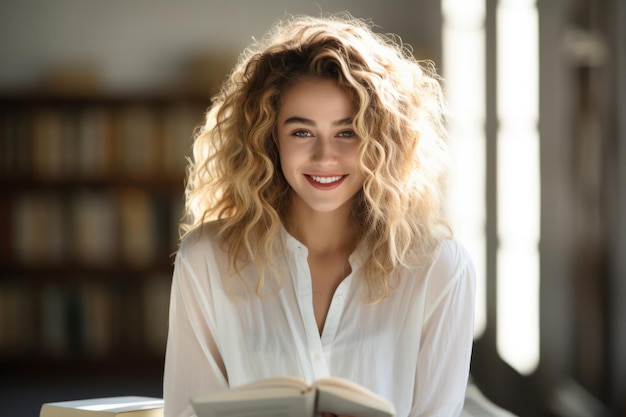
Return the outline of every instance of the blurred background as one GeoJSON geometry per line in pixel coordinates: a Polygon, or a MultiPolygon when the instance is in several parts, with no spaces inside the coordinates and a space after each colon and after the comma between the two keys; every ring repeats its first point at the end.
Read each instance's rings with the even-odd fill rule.
{"type": "Polygon", "coordinates": [[[182,214],[184,169],[194,133],[214,93],[243,48],[286,15],[349,11],[353,16],[372,19],[380,32],[394,32],[412,47],[417,58],[433,60],[444,77],[451,112],[449,121],[451,170],[446,189],[451,220],[474,258],[478,275],[475,339],[471,373],[474,382],[492,401],[520,416],[626,416],[626,149],[626,2],[621,0],[289,0],[131,0],[1,0],[0,5],[0,351],[0,414],[16,417],[36,416],[43,402],[115,395],[162,395],[162,371],[172,264],[178,236],[177,223],[182,214]]]}

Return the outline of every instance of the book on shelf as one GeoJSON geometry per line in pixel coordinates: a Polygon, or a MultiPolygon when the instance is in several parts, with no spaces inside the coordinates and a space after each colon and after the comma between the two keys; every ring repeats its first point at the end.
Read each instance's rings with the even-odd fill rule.
{"type": "Polygon", "coordinates": [[[164,111],[164,117],[162,118],[163,144],[162,154],[163,156],[163,167],[164,171],[169,177],[176,178],[183,178],[188,163],[187,156],[191,154],[194,136],[203,119],[203,112],[201,107],[197,106],[177,104],[169,107],[164,111]]]}
{"type": "Polygon", "coordinates": [[[33,127],[30,146],[32,150],[32,163],[33,173],[38,177],[49,179],[58,179],[66,175],[73,165],[75,159],[75,147],[71,113],[67,111],[48,108],[40,108],[33,113],[31,117],[33,127]]]}
{"type": "Polygon", "coordinates": [[[391,417],[395,415],[395,408],[391,402],[360,385],[342,378],[332,377],[320,379],[310,385],[300,378],[287,376],[264,379],[229,389],[197,396],[192,399],[192,405],[198,417],[251,417],[256,416],[297,417],[317,416],[322,413],[330,413],[338,415],[351,415],[363,417],[391,417]]]}
{"type": "Polygon", "coordinates": [[[157,212],[152,196],[143,190],[130,188],[119,192],[119,208],[121,239],[121,249],[123,259],[130,265],[137,267],[145,266],[158,259],[159,225],[156,220],[157,212]]]}
{"type": "Polygon", "coordinates": [[[31,154],[29,144],[30,140],[31,124],[27,111],[16,106],[3,107],[0,111],[0,176],[9,179],[26,173],[28,168],[31,154]]]}
{"type": "Polygon", "coordinates": [[[128,176],[142,178],[158,172],[162,148],[162,141],[158,113],[156,108],[147,103],[125,106],[118,116],[119,128],[117,136],[118,150],[119,171],[128,176]]]}
{"type": "Polygon", "coordinates": [[[16,280],[10,279],[4,282],[0,282],[0,356],[9,356],[18,354],[21,352],[28,352],[36,349],[39,343],[33,324],[35,323],[35,300],[29,287],[22,285],[16,280]]]}
{"type": "Polygon", "coordinates": [[[11,198],[10,214],[6,217],[11,223],[3,226],[4,230],[8,230],[13,241],[6,244],[12,252],[11,257],[24,266],[57,264],[63,260],[68,245],[65,228],[66,222],[64,216],[65,204],[62,198],[50,190],[38,191],[27,190],[11,198]]]}
{"type": "Polygon", "coordinates": [[[71,256],[82,264],[103,267],[113,264],[116,260],[118,246],[117,241],[120,231],[117,224],[117,214],[118,208],[114,196],[110,193],[99,191],[91,191],[81,190],[75,192],[70,198],[70,215],[65,222],[70,231],[72,251],[71,256]]]}
{"type": "Polygon", "coordinates": [[[106,178],[107,175],[111,175],[115,165],[114,156],[115,158],[114,112],[109,108],[103,105],[87,105],[76,111],[74,128],[76,133],[76,153],[77,159],[73,170],[75,174],[88,178],[106,178]]]}
{"type": "Polygon", "coordinates": [[[43,404],[40,411],[40,417],[163,417],[163,399],[150,397],[138,396],[120,396],[118,397],[95,398],[70,401],[52,402],[43,404]]]}
{"type": "MultiPolygon", "coordinates": [[[[101,280],[90,280],[87,276],[82,281],[70,284],[54,282],[45,285],[39,290],[38,305],[36,311],[40,313],[40,325],[37,329],[40,349],[47,356],[53,358],[64,358],[87,355],[91,358],[100,358],[110,353],[114,348],[115,340],[123,327],[115,319],[118,310],[113,289],[101,280]]],[[[23,326],[23,331],[27,331],[29,326],[23,326]]]]}

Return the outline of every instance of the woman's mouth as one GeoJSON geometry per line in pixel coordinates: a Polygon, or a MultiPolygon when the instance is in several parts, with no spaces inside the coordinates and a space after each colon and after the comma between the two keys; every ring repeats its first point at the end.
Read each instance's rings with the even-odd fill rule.
{"type": "Polygon", "coordinates": [[[335,175],[327,176],[309,175],[305,175],[310,184],[319,189],[327,190],[332,189],[340,185],[347,177],[347,175],[335,175]]]}
{"type": "Polygon", "coordinates": [[[319,176],[314,176],[312,175],[308,177],[321,184],[330,184],[341,180],[344,176],[329,176],[325,177],[319,176]]]}

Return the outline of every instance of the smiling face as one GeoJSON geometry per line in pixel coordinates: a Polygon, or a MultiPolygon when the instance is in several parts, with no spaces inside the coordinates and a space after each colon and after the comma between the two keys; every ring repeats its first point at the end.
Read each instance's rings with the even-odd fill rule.
{"type": "Polygon", "coordinates": [[[352,122],[355,112],[354,106],[347,93],[340,88],[336,81],[330,79],[304,78],[294,84],[281,94],[277,125],[277,133],[281,166],[285,177],[294,192],[292,214],[298,215],[308,210],[324,213],[334,212],[340,209],[350,210],[352,198],[362,187],[365,178],[358,165],[358,151],[360,140],[353,129],[352,122]]]}

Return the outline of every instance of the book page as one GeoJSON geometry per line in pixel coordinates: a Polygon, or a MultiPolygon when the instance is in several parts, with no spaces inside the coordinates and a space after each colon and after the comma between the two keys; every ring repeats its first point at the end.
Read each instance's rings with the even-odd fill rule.
{"type": "Polygon", "coordinates": [[[379,399],[382,401],[388,401],[377,394],[366,388],[354,382],[344,378],[338,377],[328,377],[326,378],[321,378],[315,382],[314,387],[320,387],[329,388],[335,387],[354,392],[364,396],[374,397],[379,399]]]}
{"type": "Polygon", "coordinates": [[[341,384],[324,384],[318,388],[317,412],[328,412],[339,415],[352,415],[362,417],[391,417],[395,415],[395,409],[392,403],[385,399],[361,387],[357,390],[349,386],[341,386],[341,384]]]}
{"type": "Polygon", "coordinates": [[[230,399],[223,401],[216,399],[209,401],[194,400],[192,403],[198,417],[313,417],[313,413],[315,400],[315,395],[314,391],[309,391],[303,394],[278,397],[250,398],[250,394],[245,396],[249,398],[242,398],[240,393],[239,400],[230,399]]]}
{"type": "Polygon", "coordinates": [[[306,382],[300,378],[292,376],[283,376],[281,377],[276,377],[258,380],[242,385],[230,388],[232,390],[236,390],[238,391],[255,389],[278,388],[293,389],[299,391],[304,391],[310,388],[306,382]]]}

